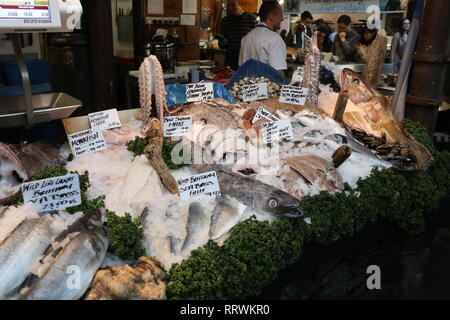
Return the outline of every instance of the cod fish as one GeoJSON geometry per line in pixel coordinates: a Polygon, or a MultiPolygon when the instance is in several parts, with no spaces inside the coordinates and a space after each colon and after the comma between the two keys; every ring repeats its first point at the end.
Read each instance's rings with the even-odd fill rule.
{"type": "Polygon", "coordinates": [[[211,221],[209,233],[209,239],[215,240],[219,238],[223,235],[227,233],[235,225],[236,225],[240,218],[239,212],[239,208],[231,203],[230,199],[227,196],[223,195],[217,198],[217,203],[212,213],[211,217],[211,221]]]}
{"type": "MultiPolygon", "coordinates": [[[[388,144],[392,144],[397,143],[407,145],[414,156],[417,160],[417,163],[412,170],[418,170],[426,169],[432,164],[434,160],[431,154],[423,145],[418,142],[405,130],[400,122],[394,116],[390,105],[387,101],[385,97],[376,90],[360,76],[350,69],[344,69],[341,73],[340,84],[342,89],[349,97],[354,106],[347,107],[343,119],[344,123],[353,129],[361,131],[379,138],[384,137],[388,144]]],[[[399,167],[396,169],[405,170],[411,170],[411,169],[403,167],[399,167]]]]}
{"type": "Polygon", "coordinates": [[[78,232],[71,233],[60,242],[60,246],[54,246],[41,261],[43,264],[36,274],[31,274],[21,291],[21,295],[19,299],[28,300],[73,300],[80,299],[90,286],[92,280],[103,261],[109,244],[108,235],[106,230],[102,225],[101,214],[99,210],[86,219],[85,230],[78,232]]]}
{"type": "Polygon", "coordinates": [[[221,193],[225,194],[248,206],[265,212],[290,218],[300,218],[304,213],[299,209],[300,201],[293,196],[279,189],[273,187],[255,179],[243,176],[233,172],[220,165],[212,164],[205,165],[192,165],[191,168],[200,173],[202,172],[215,171],[217,175],[221,193]]]}
{"type": "Polygon", "coordinates": [[[199,202],[195,201],[190,204],[189,209],[189,213],[187,221],[186,230],[186,237],[183,243],[181,250],[183,252],[190,249],[191,247],[195,245],[196,240],[201,232],[204,230],[208,230],[208,220],[203,208],[199,202]]]}
{"type": "Polygon", "coordinates": [[[8,238],[0,244],[0,299],[6,299],[13,291],[19,287],[26,278],[30,271],[32,265],[42,256],[49,245],[57,235],[54,232],[51,227],[52,221],[50,215],[46,214],[39,218],[31,219],[22,221],[8,238]]]}
{"type": "Polygon", "coordinates": [[[38,142],[27,144],[21,144],[17,145],[4,143],[0,143],[0,204],[7,204],[16,196],[20,193],[20,187],[22,182],[27,181],[34,174],[44,169],[46,166],[63,164],[63,159],[60,157],[58,148],[48,143],[42,142],[38,142]]]}

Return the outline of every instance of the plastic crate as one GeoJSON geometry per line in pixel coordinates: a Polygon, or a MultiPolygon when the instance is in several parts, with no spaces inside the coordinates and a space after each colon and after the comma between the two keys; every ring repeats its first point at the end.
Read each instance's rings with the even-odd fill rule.
{"type": "MultiPolygon", "coordinates": [[[[48,83],[50,82],[50,69],[48,61],[46,60],[32,59],[34,60],[28,60],[26,61],[28,72],[30,77],[30,81],[31,85],[37,84],[48,83]]],[[[4,72],[6,85],[9,86],[15,86],[22,85],[22,80],[20,70],[16,61],[9,61],[1,63],[4,72]]]]}

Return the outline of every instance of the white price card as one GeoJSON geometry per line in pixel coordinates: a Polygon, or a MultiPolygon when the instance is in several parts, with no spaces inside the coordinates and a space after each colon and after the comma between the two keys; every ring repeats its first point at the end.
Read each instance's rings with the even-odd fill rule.
{"type": "Polygon", "coordinates": [[[254,123],[258,120],[262,119],[266,119],[270,121],[277,121],[280,119],[262,107],[259,107],[256,114],[255,115],[252,122],[254,123]]]}
{"type": "Polygon", "coordinates": [[[186,200],[193,199],[197,200],[206,197],[210,197],[214,198],[221,195],[220,189],[218,181],[216,171],[211,171],[209,172],[203,173],[182,178],[177,180],[180,196],[182,200],[186,200]]]}
{"type": "Polygon", "coordinates": [[[79,205],[81,204],[81,195],[79,181],[79,176],[76,174],[70,174],[68,175],[45,179],[24,183],[22,184],[21,188],[25,203],[31,203],[39,212],[56,210],[79,205]]]}
{"type": "Polygon", "coordinates": [[[288,140],[288,141],[293,139],[293,132],[292,125],[289,119],[284,119],[279,121],[263,123],[261,124],[263,139],[266,144],[270,143],[284,140],[288,140]]]}
{"type": "Polygon", "coordinates": [[[117,109],[108,109],[110,110],[106,110],[98,112],[88,114],[88,117],[90,122],[91,128],[98,128],[102,130],[115,128],[120,127],[121,127],[121,124],[117,109]]]}
{"type": "Polygon", "coordinates": [[[186,84],[186,102],[190,102],[207,101],[214,99],[214,96],[213,83],[212,83],[198,82],[200,83],[196,83],[186,84]]]}
{"type": "Polygon", "coordinates": [[[306,101],[307,96],[309,89],[296,86],[283,85],[281,91],[279,101],[280,102],[284,103],[300,105],[304,105],[306,101]]]}
{"type": "Polygon", "coordinates": [[[243,97],[243,101],[246,102],[259,100],[268,98],[268,96],[267,83],[263,82],[264,83],[257,83],[244,86],[242,91],[243,97]]]}
{"type": "Polygon", "coordinates": [[[164,117],[164,137],[167,137],[182,136],[186,134],[190,134],[192,130],[192,116],[188,115],[190,116],[172,116],[164,117]]]}
{"type": "Polygon", "coordinates": [[[101,129],[90,129],[82,131],[67,135],[71,149],[74,156],[79,156],[88,153],[92,153],[106,149],[106,142],[102,133],[101,129]]]}

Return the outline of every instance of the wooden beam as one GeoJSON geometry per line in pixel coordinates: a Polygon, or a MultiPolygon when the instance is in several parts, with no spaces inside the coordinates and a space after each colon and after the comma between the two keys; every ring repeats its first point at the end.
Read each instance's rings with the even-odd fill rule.
{"type": "Polygon", "coordinates": [[[145,42],[145,32],[146,26],[145,22],[146,6],[145,7],[146,1],[144,0],[133,0],[132,4],[133,12],[133,21],[134,49],[135,67],[138,68],[142,62],[145,56],[144,48],[145,42]]]}
{"type": "Polygon", "coordinates": [[[89,47],[90,57],[93,98],[93,106],[89,112],[103,110],[116,107],[115,80],[115,68],[113,52],[112,18],[111,5],[111,1],[107,0],[97,0],[95,1],[87,1],[85,2],[88,7],[89,17],[89,47]]]}

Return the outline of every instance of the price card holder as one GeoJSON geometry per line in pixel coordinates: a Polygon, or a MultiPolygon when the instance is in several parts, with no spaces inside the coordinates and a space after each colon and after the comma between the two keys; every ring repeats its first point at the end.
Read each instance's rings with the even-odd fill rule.
{"type": "Polygon", "coordinates": [[[208,101],[214,99],[214,96],[213,83],[207,83],[202,82],[198,83],[186,84],[186,102],[197,102],[208,101]]]}
{"type": "Polygon", "coordinates": [[[164,117],[164,137],[169,137],[182,136],[186,134],[190,134],[192,130],[192,116],[170,116],[168,117],[164,117]]]}
{"type": "Polygon", "coordinates": [[[284,85],[281,90],[279,101],[280,102],[284,103],[300,105],[304,105],[306,102],[306,100],[309,90],[308,88],[304,88],[295,86],[284,85]]]}
{"type": "Polygon", "coordinates": [[[30,203],[40,212],[56,210],[79,205],[81,204],[81,195],[79,181],[79,176],[76,174],[70,174],[68,175],[34,181],[22,184],[21,188],[25,203],[30,203]]]}
{"type": "Polygon", "coordinates": [[[268,96],[267,83],[255,83],[257,84],[252,84],[244,86],[242,91],[243,97],[243,101],[246,102],[254,101],[268,98],[268,96]]]}
{"type": "Polygon", "coordinates": [[[177,180],[180,196],[182,200],[196,199],[197,200],[205,197],[209,197],[214,198],[221,195],[220,189],[218,181],[216,171],[211,171],[209,172],[203,173],[196,175],[190,176],[185,178],[181,178],[177,180]]]}
{"type": "Polygon", "coordinates": [[[97,128],[101,130],[117,128],[117,127],[121,127],[121,124],[119,116],[117,109],[108,109],[110,110],[106,110],[98,112],[88,114],[88,116],[91,128],[97,128]]]}
{"type": "Polygon", "coordinates": [[[82,131],[67,135],[71,149],[74,156],[79,156],[88,153],[92,153],[106,149],[106,142],[102,133],[101,129],[90,129],[82,131]]]}

